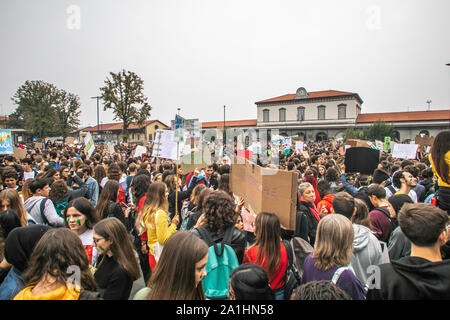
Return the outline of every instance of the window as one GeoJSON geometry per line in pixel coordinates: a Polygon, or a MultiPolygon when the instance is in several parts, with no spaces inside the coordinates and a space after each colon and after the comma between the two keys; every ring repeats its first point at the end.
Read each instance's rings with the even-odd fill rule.
{"type": "Polygon", "coordinates": [[[305,120],[305,108],[303,107],[298,107],[297,110],[297,119],[298,121],[302,121],[305,120]]]}
{"type": "Polygon", "coordinates": [[[279,121],[282,122],[286,121],[286,109],[284,108],[280,108],[279,111],[279,121]]]}
{"type": "Polygon", "coordinates": [[[346,105],[344,104],[340,104],[342,105],[338,105],[338,119],[346,119],[346,105]]]}
{"type": "Polygon", "coordinates": [[[267,109],[263,110],[263,122],[269,122],[269,111],[270,110],[267,109]]]}
{"type": "Polygon", "coordinates": [[[323,106],[318,106],[318,120],[325,120],[325,108],[327,107],[323,106]]]}

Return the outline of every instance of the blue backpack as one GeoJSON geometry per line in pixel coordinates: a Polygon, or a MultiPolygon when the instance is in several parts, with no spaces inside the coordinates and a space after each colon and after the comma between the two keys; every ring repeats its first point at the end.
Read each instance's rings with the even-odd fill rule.
{"type": "Polygon", "coordinates": [[[208,260],[206,266],[206,277],[202,279],[202,284],[205,295],[208,299],[215,300],[222,300],[227,299],[230,277],[230,275],[235,268],[239,266],[239,263],[234,249],[230,245],[234,226],[225,231],[222,242],[218,244],[214,242],[209,233],[203,226],[197,229],[201,237],[209,246],[208,255],[208,260]]]}

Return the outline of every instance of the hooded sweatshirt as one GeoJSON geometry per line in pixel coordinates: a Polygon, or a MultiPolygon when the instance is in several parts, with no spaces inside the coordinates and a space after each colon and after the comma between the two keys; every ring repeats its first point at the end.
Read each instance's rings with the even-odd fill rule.
{"type": "Polygon", "coordinates": [[[450,299],[450,260],[445,260],[437,262],[431,262],[423,258],[408,256],[387,264],[380,265],[380,289],[372,288],[368,291],[367,300],[414,300],[431,299],[435,300],[450,299]]]}
{"type": "Polygon", "coordinates": [[[356,224],[353,224],[354,233],[353,250],[353,255],[351,259],[351,264],[356,276],[363,285],[366,284],[367,280],[370,274],[367,273],[367,268],[372,265],[379,265],[383,263],[382,253],[381,246],[377,238],[373,234],[371,230],[364,226],[356,224]]]}
{"type": "Polygon", "coordinates": [[[41,216],[41,209],[40,211],[41,202],[46,198],[42,196],[33,196],[25,201],[24,206],[26,210],[35,221],[39,224],[45,224],[45,220],[43,219],[42,215],[44,215],[50,226],[57,227],[64,226],[64,219],[58,215],[55,209],[53,202],[49,199],[46,201],[44,209],[41,216]]]}

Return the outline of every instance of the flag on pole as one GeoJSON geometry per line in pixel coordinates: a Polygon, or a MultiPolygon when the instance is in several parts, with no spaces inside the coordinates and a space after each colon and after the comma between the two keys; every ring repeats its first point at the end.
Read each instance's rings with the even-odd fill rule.
{"type": "Polygon", "coordinates": [[[92,137],[90,133],[89,133],[85,136],[84,141],[85,145],[84,152],[88,154],[88,158],[90,158],[95,149],[95,145],[92,137]]]}

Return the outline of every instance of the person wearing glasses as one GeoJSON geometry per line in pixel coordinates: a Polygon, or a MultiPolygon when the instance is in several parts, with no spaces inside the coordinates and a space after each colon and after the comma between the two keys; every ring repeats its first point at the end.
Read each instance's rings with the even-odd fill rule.
{"type": "Polygon", "coordinates": [[[138,261],[130,239],[125,227],[121,221],[116,218],[113,217],[102,220],[95,225],[93,231],[93,242],[100,256],[94,276],[97,285],[98,285],[100,296],[105,300],[128,300],[133,286],[133,282],[140,277],[140,269],[138,261]]]}

